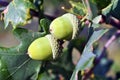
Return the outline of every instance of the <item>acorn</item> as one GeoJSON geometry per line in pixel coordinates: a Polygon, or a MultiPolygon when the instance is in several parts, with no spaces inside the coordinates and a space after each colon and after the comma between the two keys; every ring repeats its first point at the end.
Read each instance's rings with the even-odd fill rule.
{"type": "Polygon", "coordinates": [[[45,37],[41,37],[33,41],[30,45],[28,49],[28,53],[29,57],[35,60],[49,60],[56,59],[58,57],[62,50],[61,44],[60,44],[59,40],[58,40],[53,36],[50,34],[46,35],[45,37]]]}
{"type": "Polygon", "coordinates": [[[74,39],[77,35],[79,31],[79,26],[78,28],[79,22],[78,18],[74,15],[70,13],[67,13],[53,20],[50,25],[50,33],[56,37],[58,39],[65,40],[69,40],[74,39]]]}

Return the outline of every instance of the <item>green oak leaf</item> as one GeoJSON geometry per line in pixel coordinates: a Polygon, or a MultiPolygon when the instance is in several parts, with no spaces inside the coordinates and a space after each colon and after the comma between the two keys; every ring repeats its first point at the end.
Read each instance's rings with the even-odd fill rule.
{"type": "Polygon", "coordinates": [[[31,17],[30,13],[30,9],[35,9],[35,6],[28,0],[12,0],[12,2],[10,2],[10,3],[4,11],[3,10],[4,18],[5,28],[7,28],[8,24],[11,23],[13,27],[14,28],[15,28],[19,25],[20,26],[22,26],[28,23],[28,22],[31,17]]]}
{"type": "MultiPolygon", "coordinates": [[[[4,61],[0,59],[0,80],[5,80],[5,78],[9,75],[10,75],[6,65],[4,61]]],[[[11,78],[11,77],[10,76],[10,78],[11,78]]]]}
{"type": "Polygon", "coordinates": [[[91,47],[92,47],[94,43],[102,37],[108,30],[109,29],[99,29],[101,30],[94,31],[88,42],[85,47],[81,56],[80,60],[78,62],[78,64],[77,64],[75,69],[72,75],[70,80],[77,80],[76,77],[77,79],[76,75],[77,76],[79,71],[84,70],[91,67],[93,65],[93,61],[95,57],[95,54],[93,52],[91,47]]]}
{"type": "Polygon", "coordinates": [[[39,32],[35,32],[29,31],[26,29],[21,28],[17,28],[13,30],[13,33],[15,36],[20,42],[20,44],[16,46],[10,48],[0,47],[0,73],[0,80],[36,80],[38,78],[38,74],[40,70],[41,66],[41,61],[36,61],[29,58],[27,54],[27,50],[29,46],[32,42],[34,40],[40,37],[42,37],[46,35],[44,34],[39,32]],[[1,72],[1,71],[3,71],[5,72],[1,72]]]}

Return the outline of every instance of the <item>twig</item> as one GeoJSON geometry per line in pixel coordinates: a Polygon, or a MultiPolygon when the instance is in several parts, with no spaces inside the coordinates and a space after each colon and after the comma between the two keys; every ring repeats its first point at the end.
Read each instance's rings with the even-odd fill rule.
{"type": "Polygon", "coordinates": [[[100,56],[95,58],[94,63],[94,67],[90,69],[88,73],[84,75],[83,80],[87,80],[92,73],[96,66],[96,64],[97,66],[105,54],[106,49],[108,48],[110,44],[120,36],[120,30],[118,30],[107,42],[104,47],[100,56]]]}
{"type": "Polygon", "coordinates": [[[108,23],[107,20],[108,18],[106,16],[102,15],[102,17],[100,23],[103,23],[110,24],[118,29],[120,29],[120,20],[119,20],[114,17],[110,16],[109,19],[108,23]]]}

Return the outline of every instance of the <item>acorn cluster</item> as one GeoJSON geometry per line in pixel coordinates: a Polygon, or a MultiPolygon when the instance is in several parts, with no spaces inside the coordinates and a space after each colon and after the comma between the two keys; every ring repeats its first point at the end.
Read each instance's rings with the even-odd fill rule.
{"type": "Polygon", "coordinates": [[[49,29],[51,34],[47,34],[46,36],[42,37],[39,38],[33,41],[30,45],[28,49],[28,51],[29,57],[35,60],[49,60],[56,59],[58,57],[62,50],[61,46],[61,42],[59,41],[64,40],[64,41],[66,40],[70,40],[75,38],[79,30],[78,25],[79,20],[78,20],[76,16],[70,13],[67,13],[55,19],[51,22],[50,27],[49,29]]]}

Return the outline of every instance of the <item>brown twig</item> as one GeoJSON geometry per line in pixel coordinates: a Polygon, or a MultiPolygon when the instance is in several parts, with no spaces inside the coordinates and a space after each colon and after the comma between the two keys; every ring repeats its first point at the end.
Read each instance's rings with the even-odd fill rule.
{"type": "Polygon", "coordinates": [[[118,29],[120,29],[120,20],[116,19],[116,18],[111,16],[110,15],[109,20],[108,22],[108,18],[104,15],[103,14],[100,22],[101,24],[104,23],[109,24],[117,28],[118,29]]]}

